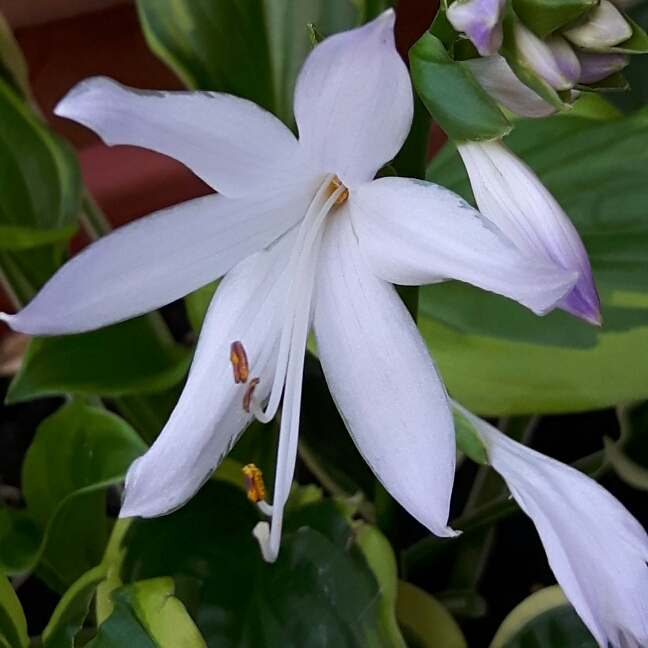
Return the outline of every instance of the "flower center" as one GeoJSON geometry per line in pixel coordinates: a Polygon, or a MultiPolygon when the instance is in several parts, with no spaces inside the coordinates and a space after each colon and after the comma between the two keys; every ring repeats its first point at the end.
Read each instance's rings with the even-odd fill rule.
{"type": "MultiPolygon", "coordinates": [[[[335,176],[331,179],[328,190],[328,195],[331,196],[335,192],[341,187],[343,187],[343,184],[337,176],[335,176]]],[[[337,197],[334,204],[337,205],[344,203],[348,199],[349,195],[348,188],[344,187],[343,190],[337,197]]]]}
{"type": "MultiPolygon", "coordinates": [[[[264,557],[269,562],[276,560],[279,548],[284,509],[290,490],[296,460],[305,349],[310,328],[311,304],[320,247],[325,229],[326,217],[335,206],[345,202],[349,195],[348,190],[334,174],[324,178],[299,226],[282,281],[285,282],[285,306],[278,313],[281,329],[276,367],[265,410],[254,392],[261,379],[250,376],[247,355],[240,341],[232,342],[230,356],[235,382],[245,385],[241,406],[244,412],[250,412],[263,424],[273,419],[283,398],[275,479],[272,505],[261,498],[256,502],[262,512],[271,517],[271,522],[260,522],[253,533],[258,540],[264,557]]],[[[256,485],[251,493],[256,497],[256,485]]]]}

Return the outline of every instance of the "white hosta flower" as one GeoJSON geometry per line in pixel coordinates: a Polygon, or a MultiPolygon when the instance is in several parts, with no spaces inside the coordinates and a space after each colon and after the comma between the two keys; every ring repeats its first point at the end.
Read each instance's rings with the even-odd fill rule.
{"type": "Polygon", "coordinates": [[[601,324],[600,303],[587,253],[576,230],[562,208],[533,171],[500,141],[472,142],[457,145],[468,173],[476,203],[481,212],[494,223],[521,249],[527,251],[528,255],[546,259],[578,274],[578,279],[572,290],[560,301],[559,307],[593,324],[601,324]]]}
{"type": "Polygon", "coordinates": [[[603,49],[617,45],[631,37],[633,32],[632,28],[618,9],[608,0],[601,0],[598,6],[591,10],[586,22],[564,32],[564,36],[573,43],[586,49],[603,49]]]}
{"type": "Polygon", "coordinates": [[[503,13],[506,4],[505,0],[457,0],[448,7],[447,17],[452,26],[459,32],[464,33],[469,40],[473,43],[481,56],[487,56],[496,53],[502,44],[503,36],[503,13]]]}
{"type": "Polygon", "coordinates": [[[508,109],[517,114],[527,117],[537,118],[546,116],[556,112],[556,108],[547,102],[519,79],[508,64],[505,58],[497,53],[487,57],[471,59],[465,62],[468,67],[479,83],[489,95],[508,109]]]}
{"type": "Polygon", "coordinates": [[[607,648],[609,642],[616,648],[641,648],[648,644],[648,536],[637,520],[608,492],[593,480],[574,469],[514,441],[463,408],[455,404],[471,422],[484,441],[492,467],[503,477],[519,506],[534,522],[544,546],[551,567],[558,582],[577,612],[602,648],[607,648]]]}
{"type": "Polygon", "coordinates": [[[580,67],[576,56],[566,42],[558,36],[552,37],[546,41],[541,39],[518,21],[514,26],[515,43],[519,57],[526,65],[534,70],[548,85],[557,90],[564,90],[572,88],[577,79],[580,72],[580,67]]]}
{"type": "Polygon", "coordinates": [[[445,390],[424,342],[390,282],[416,284],[455,278],[516,299],[539,314],[551,309],[572,288],[578,273],[524,254],[497,228],[453,193],[434,184],[393,177],[374,180],[375,173],[398,152],[410,128],[413,106],[409,74],[395,50],[393,35],[394,13],[390,9],[366,26],[330,37],[311,51],[297,79],[294,104],[299,141],[279,120],[252,103],[224,94],[201,92],[137,92],[103,78],[82,81],[57,107],[57,113],[89,126],[109,144],[135,144],[178,158],[218,192],[171,208],[117,230],[69,261],[20,314],[1,317],[17,330],[36,335],[73,333],[93,329],[150,311],[224,275],[205,320],[187,384],[165,428],[148,452],[131,466],[127,476],[122,516],[157,516],[181,506],[198,490],[253,418],[270,421],[283,401],[273,506],[261,501],[261,509],[273,519],[256,530],[265,558],[275,560],[279,548],[283,511],[290,489],[296,456],[305,345],[312,322],[324,372],[336,403],[357,446],[385,487],[410,513],[437,535],[453,535],[447,520],[455,457],[453,424],[445,390]]]}

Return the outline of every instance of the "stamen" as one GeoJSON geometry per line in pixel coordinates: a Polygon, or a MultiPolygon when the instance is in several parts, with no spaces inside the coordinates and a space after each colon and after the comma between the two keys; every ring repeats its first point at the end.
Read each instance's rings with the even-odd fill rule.
{"type": "Polygon", "coordinates": [[[248,464],[242,468],[245,478],[247,495],[248,499],[255,504],[266,499],[266,491],[261,470],[253,464],[248,464]]]}
{"type": "Polygon", "coordinates": [[[250,412],[250,407],[254,392],[255,389],[261,380],[257,377],[251,379],[245,391],[242,401],[242,407],[245,412],[248,413],[250,412]]]}
{"type": "Polygon", "coordinates": [[[234,379],[237,384],[246,382],[249,374],[249,369],[247,357],[244,347],[240,341],[235,341],[231,344],[230,359],[234,374],[234,379]]]}
{"type": "MultiPolygon", "coordinates": [[[[349,195],[348,188],[344,187],[344,189],[335,200],[335,204],[338,205],[343,203],[348,199],[349,195]]],[[[334,176],[330,183],[330,189],[331,193],[332,193],[344,185],[342,183],[337,176],[334,176]]]]}

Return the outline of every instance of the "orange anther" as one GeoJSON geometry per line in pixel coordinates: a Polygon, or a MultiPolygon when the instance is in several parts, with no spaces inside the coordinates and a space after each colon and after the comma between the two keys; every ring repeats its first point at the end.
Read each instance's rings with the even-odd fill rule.
{"type": "Polygon", "coordinates": [[[244,383],[248,380],[249,370],[247,356],[241,341],[236,341],[231,344],[230,359],[233,369],[235,383],[244,383]]]}
{"type": "Polygon", "coordinates": [[[254,503],[258,503],[258,502],[266,499],[266,492],[261,470],[257,468],[254,464],[247,464],[241,469],[245,476],[247,495],[249,500],[254,503]]]}

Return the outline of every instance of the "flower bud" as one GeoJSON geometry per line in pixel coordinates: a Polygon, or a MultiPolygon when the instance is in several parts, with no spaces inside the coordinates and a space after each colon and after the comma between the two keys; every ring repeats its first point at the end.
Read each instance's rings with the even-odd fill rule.
{"type": "Polygon", "coordinates": [[[502,23],[505,0],[457,0],[448,7],[447,14],[448,20],[456,30],[464,34],[475,46],[481,56],[487,56],[498,51],[502,43],[503,37],[502,23]]]}
{"type": "Polygon", "coordinates": [[[565,37],[578,46],[588,49],[602,49],[618,45],[632,36],[633,31],[631,26],[615,6],[608,0],[601,0],[600,4],[591,11],[586,22],[564,32],[565,37]]]}
{"type": "Polygon", "coordinates": [[[526,117],[539,118],[555,113],[556,109],[540,97],[537,93],[520,81],[503,57],[497,53],[488,57],[472,59],[464,62],[478,82],[491,97],[513,112],[526,117]]]}
{"type": "Polygon", "coordinates": [[[585,84],[594,83],[603,79],[623,69],[629,63],[629,56],[617,53],[596,53],[576,52],[582,69],[579,78],[579,82],[585,84]]]}
{"type": "Polygon", "coordinates": [[[518,22],[514,27],[516,46],[521,60],[534,70],[548,85],[557,90],[566,90],[573,86],[580,73],[578,59],[566,42],[559,37],[550,37],[547,41],[543,41],[528,29],[518,22]]]}

